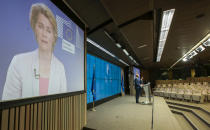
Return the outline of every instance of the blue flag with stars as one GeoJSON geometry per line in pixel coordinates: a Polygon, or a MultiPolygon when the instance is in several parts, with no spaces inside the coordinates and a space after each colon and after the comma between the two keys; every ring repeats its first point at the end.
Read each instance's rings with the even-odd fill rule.
{"type": "Polygon", "coordinates": [[[97,100],[96,99],[96,85],[95,72],[95,67],[94,65],[93,72],[92,82],[91,89],[93,97],[93,101],[97,100]]]}
{"type": "Polygon", "coordinates": [[[121,86],[124,93],[124,81],[123,74],[121,80],[121,86]]]}

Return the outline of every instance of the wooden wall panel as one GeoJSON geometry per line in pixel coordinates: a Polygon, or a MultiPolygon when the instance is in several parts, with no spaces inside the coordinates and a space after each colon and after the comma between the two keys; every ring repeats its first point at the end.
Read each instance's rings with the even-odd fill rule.
{"type": "Polygon", "coordinates": [[[50,125],[51,117],[51,110],[50,101],[47,101],[47,109],[48,107],[47,112],[48,110],[47,114],[48,112],[47,117],[47,130],[51,130],[50,127],[51,123],[50,125]]]}
{"type": "Polygon", "coordinates": [[[26,122],[25,127],[26,129],[24,130],[29,130],[30,128],[30,105],[26,105],[26,122]]]}
{"type": "Polygon", "coordinates": [[[8,125],[9,121],[8,123],[9,117],[9,109],[6,109],[2,111],[2,115],[1,119],[2,117],[1,122],[2,120],[1,126],[2,124],[1,129],[3,130],[7,130],[8,128],[9,123],[8,125]]]}
{"type": "Polygon", "coordinates": [[[86,109],[87,105],[86,104],[86,93],[78,95],[55,99],[47,101],[43,101],[31,104],[28,104],[20,106],[7,109],[4,109],[0,110],[1,123],[0,129],[3,130],[81,130],[86,124],[86,109]]]}
{"type": "Polygon", "coordinates": [[[25,128],[25,106],[21,106],[20,109],[20,116],[19,121],[20,119],[19,124],[19,130],[24,130],[25,128]]]}
{"type": "Polygon", "coordinates": [[[41,126],[42,116],[42,103],[40,103],[42,102],[38,103],[38,117],[37,118],[38,122],[37,129],[40,130],[41,130],[41,126]]]}
{"type": "MultiPolygon", "coordinates": [[[[15,130],[18,130],[19,126],[19,107],[16,107],[15,112],[15,130]]],[[[3,130],[3,129],[2,128],[2,130],[3,130]]]]}
{"type": "Polygon", "coordinates": [[[15,122],[14,123],[15,119],[14,121],[15,117],[15,108],[11,108],[10,110],[9,123],[9,130],[14,130],[14,126],[15,122]]]}
{"type": "Polygon", "coordinates": [[[34,105],[33,109],[34,107],[33,111],[34,109],[33,114],[33,130],[37,130],[37,104],[34,104],[34,105]]]}
{"type": "Polygon", "coordinates": [[[55,130],[57,130],[58,126],[58,99],[56,99],[55,102],[55,121],[54,119],[55,123],[55,130]]]}
{"type": "Polygon", "coordinates": [[[71,119],[70,126],[70,130],[73,130],[73,98],[70,98],[70,106],[72,110],[70,112],[70,121],[71,119]]]}
{"type": "Polygon", "coordinates": [[[41,130],[44,130],[45,128],[45,102],[42,102],[42,121],[41,130]]]}

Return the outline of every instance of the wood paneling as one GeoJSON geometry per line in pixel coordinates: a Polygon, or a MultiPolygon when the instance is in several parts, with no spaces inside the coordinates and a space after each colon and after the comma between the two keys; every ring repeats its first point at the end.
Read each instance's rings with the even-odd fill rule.
{"type": "Polygon", "coordinates": [[[9,119],[10,117],[9,122],[10,126],[9,124],[9,130],[14,130],[14,125],[15,121],[14,123],[15,112],[15,108],[11,108],[10,111],[10,115],[9,119]]]}
{"type": "Polygon", "coordinates": [[[6,109],[4,109],[0,111],[1,119],[1,125],[0,129],[3,130],[79,130],[83,128],[85,126],[86,122],[86,93],[82,94],[80,94],[75,96],[71,96],[52,100],[44,101],[31,104],[24,105],[12,108],[6,109]]]}
{"type": "Polygon", "coordinates": [[[8,128],[9,112],[9,109],[6,109],[2,111],[2,118],[1,116],[2,120],[1,118],[2,121],[1,126],[2,124],[1,129],[3,130],[7,130],[8,128]]]}

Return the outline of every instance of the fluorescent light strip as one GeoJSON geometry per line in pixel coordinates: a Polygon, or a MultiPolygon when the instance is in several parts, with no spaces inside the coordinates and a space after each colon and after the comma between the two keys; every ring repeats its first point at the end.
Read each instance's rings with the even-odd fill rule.
{"type": "Polygon", "coordinates": [[[116,46],[119,48],[123,47],[118,43],[116,43],[116,46]]]}
{"type": "Polygon", "coordinates": [[[202,44],[207,43],[205,42],[210,41],[209,38],[210,40],[210,33],[208,34],[200,41],[191,49],[183,56],[171,66],[168,70],[172,69],[176,64],[185,58],[187,58],[188,55],[198,47],[202,44]]]}
{"type": "Polygon", "coordinates": [[[176,9],[169,9],[171,10],[167,10],[163,12],[163,16],[161,25],[161,29],[159,41],[158,47],[157,60],[155,61],[159,62],[160,62],[160,61],[162,54],[165,44],[167,37],[170,27],[172,20],[175,10],[176,9]]]}
{"type": "Polygon", "coordinates": [[[99,45],[93,41],[91,39],[87,38],[87,41],[96,47],[100,49],[111,56],[115,58],[117,57],[110,52],[99,45]]]}
{"type": "Polygon", "coordinates": [[[128,57],[132,60],[134,60],[132,56],[130,56],[128,57]]]}
{"type": "Polygon", "coordinates": [[[123,49],[123,51],[128,57],[129,54],[126,49],[123,49]]]}
{"type": "Polygon", "coordinates": [[[129,66],[127,63],[120,59],[110,52],[99,45],[95,42],[88,38],[87,37],[87,42],[91,43],[93,45],[106,53],[111,56],[117,59],[122,63],[128,66],[129,66]]]}
{"type": "Polygon", "coordinates": [[[184,58],[183,59],[184,62],[188,60],[187,59],[186,57],[184,58]]]}
{"type": "Polygon", "coordinates": [[[108,38],[112,40],[114,43],[115,41],[110,35],[107,31],[106,31],[104,29],[104,32],[108,38]]]}
{"type": "Polygon", "coordinates": [[[144,44],[138,47],[139,49],[142,48],[146,47],[147,45],[148,44],[144,44]]]}
{"type": "Polygon", "coordinates": [[[140,65],[135,61],[137,60],[133,60],[135,64],[140,65]]]}
{"type": "Polygon", "coordinates": [[[118,59],[120,62],[128,66],[130,66],[122,60],[120,59],[118,59]]]}

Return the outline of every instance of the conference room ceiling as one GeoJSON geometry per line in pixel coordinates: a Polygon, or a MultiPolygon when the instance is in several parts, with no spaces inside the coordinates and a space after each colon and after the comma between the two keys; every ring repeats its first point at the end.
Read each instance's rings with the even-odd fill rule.
{"type": "MultiPolygon", "coordinates": [[[[140,65],[140,67],[149,68],[168,68],[180,58],[210,32],[210,0],[128,0],[124,1],[120,0],[64,0],[78,15],[87,26],[87,37],[88,37],[130,65],[135,64],[123,53],[122,49],[116,47],[115,42],[119,42],[140,65]],[[175,12],[162,55],[160,62],[155,62],[157,53],[157,35],[159,38],[159,32],[155,32],[156,28],[160,26],[156,19],[157,13],[153,10],[165,10],[172,9],[175,8],[175,12]],[[113,38],[111,39],[105,34],[105,30],[113,38]]],[[[187,63],[180,62],[175,66],[182,66],[197,62],[204,64],[210,64],[210,49],[208,48],[200,53],[187,63]]],[[[92,54],[104,57],[104,59],[110,59],[108,55],[105,54],[101,55],[97,53],[101,52],[91,45],[89,45],[87,49],[92,54]]],[[[114,62],[119,62],[113,58],[114,62]]],[[[123,66],[123,64],[119,63],[123,66]]]]}

